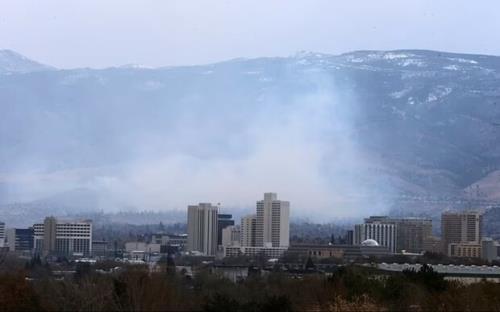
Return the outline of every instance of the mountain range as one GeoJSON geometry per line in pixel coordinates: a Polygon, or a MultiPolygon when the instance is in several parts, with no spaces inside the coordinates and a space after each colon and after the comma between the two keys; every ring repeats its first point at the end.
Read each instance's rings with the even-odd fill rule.
{"type": "MultiPolygon", "coordinates": [[[[261,183],[253,180],[277,167],[276,175],[284,177],[299,191],[303,187],[310,196],[318,189],[338,194],[340,204],[354,200],[364,207],[373,204],[395,214],[436,215],[442,210],[471,206],[487,207],[500,201],[500,57],[421,50],[359,51],[337,55],[301,52],[289,57],[238,59],[207,65],[152,68],[129,66],[98,69],[60,69],[38,63],[12,51],[0,49],[0,189],[1,217],[8,218],[10,207],[83,188],[91,190],[88,208],[101,210],[116,204],[119,210],[126,201],[106,199],[107,191],[130,195],[133,189],[145,186],[144,196],[152,203],[159,194],[168,193],[159,201],[165,206],[188,185],[196,184],[196,194],[201,195],[198,179],[213,179],[212,184],[225,179],[233,185],[239,169],[249,185],[261,183]],[[166,181],[167,188],[152,193],[159,175],[168,176],[172,172],[172,181],[166,181]],[[169,163],[155,174],[155,166],[159,160],[168,159],[169,163]],[[259,167],[263,162],[265,167],[254,175],[245,166],[259,167]],[[179,169],[188,168],[186,174],[197,182],[185,181],[179,169]],[[225,161],[232,163],[230,170],[223,166],[225,161]],[[307,172],[311,168],[316,171],[313,178],[307,172]]],[[[264,186],[271,185],[275,178],[263,176],[264,186]]],[[[130,199],[138,206],[143,196],[130,199]]],[[[71,208],[71,201],[66,198],[65,205],[71,208]]],[[[322,200],[322,211],[329,205],[322,200]]],[[[378,208],[365,210],[374,214],[378,208]]]]}

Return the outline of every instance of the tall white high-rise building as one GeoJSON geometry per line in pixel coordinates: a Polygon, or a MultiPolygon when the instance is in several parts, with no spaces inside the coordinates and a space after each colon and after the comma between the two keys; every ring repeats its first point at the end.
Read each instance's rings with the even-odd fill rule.
{"type": "MultiPolygon", "coordinates": [[[[258,201],[256,207],[257,213],[245,216],[241,218],[240,235],[240,246],[236,246],[235,244],[223,246],[225,257],[244,255],[255,257],[263,255],[271,258],[279,258],[289,248],[289,225],[290,203],[286,201],[277,200],[277,194],[273,193],[264,193],[264,200],[258,201]]],[[[226,234],[229,238],[229,229],[226,234]]]]}
{"type": "Polygon", "coordinates": [[[199,252],[205,255],[215,255],[217,250],[218,220],[218,207],[213,206],[209,203],[201,203],[198,205],[192,205],[188,206],[188,234],[187,245],[188,251],[194,251],[199,252]]]}
{"type": "Polygon", "coordinates": [[[248,215],[241,218],[240,233],[240,242],[241,246],[249,247],[254,246],[255,246],[256,232],[256,215],[248,215]]]}
{"type": "Polygon", "coordinates": [[[282,201],[277,199],[277,193],[264,193],[264,200],[262,200],[257,202],[256,228],[256,234],[255,243],[257,247],[289,247],[289,208],[290,205],[288,201],[282,201]]]}

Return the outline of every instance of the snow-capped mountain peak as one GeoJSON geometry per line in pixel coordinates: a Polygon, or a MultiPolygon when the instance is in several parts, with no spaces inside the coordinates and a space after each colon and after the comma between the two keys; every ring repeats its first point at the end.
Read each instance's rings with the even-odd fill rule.
{"type": "Polygon", "coordinates": [[[5,50],[0,50],[0,74],[17,73],[24,73],[37,71],[50,70],[54,70],[54,68],[34,61],[18,53],[7,49],[3,49],[5,50]]]}

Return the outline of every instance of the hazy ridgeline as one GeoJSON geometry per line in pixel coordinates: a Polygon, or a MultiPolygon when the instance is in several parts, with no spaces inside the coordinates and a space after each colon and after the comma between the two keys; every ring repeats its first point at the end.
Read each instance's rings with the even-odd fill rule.
{"type": "MultiPolygon", "coordinates": [[[[500,61],[498,57],[413,50],[384,52],[378,51],[354,52],[337,56],[304,52],[288,58],[239,59],[210,65],[150,69],[135,67],[59,70],[34,63],[11,52],[1,51],[5,64],[0,71],[0,142],[0,203],[51,202],[50,214],[103,210],[107,212],[134,210],[184,210],[187,204],[201,202],[221,203],[226,210],[252,209],[263,192],[273,191],[292,203],[293,217],[309,217],[314,221],[363,216],[395,209],[411,214],[437,215],[458,197],[495,201],[500,197],[493,181],[500,163],[499,132],[495,122],[500,119],[497,84],[500,61]],[[478,192],[474,183],[482,185],[478,192]]],[[[7,219],[12,206],[3,206],[1,218],[7,219]]],[[[24,209],[21,204],[16,211],[22,217],[24,209]]]]}

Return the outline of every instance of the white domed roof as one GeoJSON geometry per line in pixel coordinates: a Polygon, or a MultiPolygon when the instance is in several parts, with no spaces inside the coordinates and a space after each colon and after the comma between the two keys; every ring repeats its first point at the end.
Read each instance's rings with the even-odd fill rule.
{"type": "Polygon", "coordinates": [[[363,246],[379,246],[378,242],[372,239],[366,239],[368,240],[364,240],[361,244],[363,246]]]}

